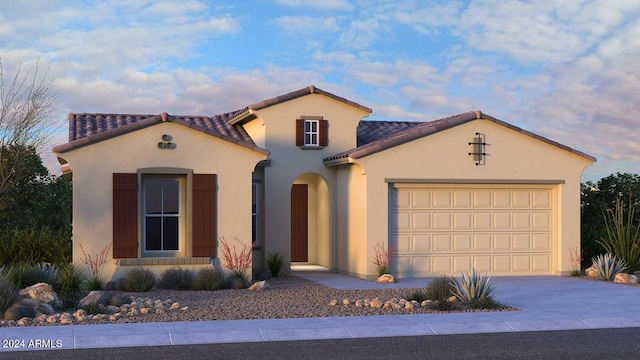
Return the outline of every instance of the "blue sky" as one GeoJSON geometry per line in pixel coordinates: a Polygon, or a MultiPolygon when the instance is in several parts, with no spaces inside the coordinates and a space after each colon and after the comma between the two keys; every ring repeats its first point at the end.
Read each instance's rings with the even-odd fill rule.
{"type": "MultiPolygon", "coordinates": [[[[359,0],[154,1],[126,0],[118,1],[0,1],[0,58],[6,75],[14,71],[21,60],[30,66],[38,57],[41,65],[50,65],[48,76],[54,80],[53,89],[57,96],[51,122],[62,127],[50,144],[66,143],[66,113],[89,112],[194,115],[211,115],[231,111],[311,84],[375,110],[368,119],[430,120],[478,109],[493,116],[597,157],[599,162],[585,171],[583,180],[596,180],[615,172],[640,173],[640,143],[638,139],[640,90],[640,0],[583,0],[549,1],[481,0],[477,1],[359,0]]],[[[55,160],[48,149],[44,150],[47,165],[55,169],[55,160]]]]}

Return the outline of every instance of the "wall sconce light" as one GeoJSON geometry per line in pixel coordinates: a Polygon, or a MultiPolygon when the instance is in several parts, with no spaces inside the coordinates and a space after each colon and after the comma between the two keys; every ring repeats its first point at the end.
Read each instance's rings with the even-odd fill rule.
{"type": "Polygon", "coordinates": [[[476,132],[472,142],[469,142],[468,145],[473,145],[473,151],[468,153],[469,156],[473,156],[473,160],[477,163],[475,163],[476,166],[481,165],[485,165],[486,157],[488,155],[486,152],[486,146],[490,144],[486,144],[486,135],[476,132]]]}
{"type": "Polygon", "coordinates": [[[172,140],[172,136],[170,135],[166,134],[162,135],[162,141],[157,143],[158,148],[163,149],[175,149],[177,148],[177,144],[173,142],[171,142],[172,140]]]}

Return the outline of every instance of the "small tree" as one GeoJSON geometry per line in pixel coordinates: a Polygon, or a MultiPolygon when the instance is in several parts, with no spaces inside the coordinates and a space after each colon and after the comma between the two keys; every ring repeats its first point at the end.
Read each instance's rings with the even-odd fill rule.
{"type": "Polygon", "coordinates": [[[15,147],[22,147],[38,149],[45,144],[49,136],[53,132],[53,128],[47,123],[55,97],[51,92],[52,82],[47,79],[47,72],[40,76],[38,62],[23,73],[23,63],[21,62],[11,82],[6,84],[1,58],[0,61],[0,161],[3,165],[0,169],[0,210],[6,206],[8,190],[14,187],[17,181],[23,177],[27,155],[15,154],[6,160],[8,150],[15,147]]]}

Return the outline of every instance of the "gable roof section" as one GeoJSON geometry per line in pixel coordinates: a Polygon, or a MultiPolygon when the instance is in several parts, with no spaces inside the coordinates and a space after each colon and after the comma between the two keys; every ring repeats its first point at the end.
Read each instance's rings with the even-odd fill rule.
{"type": "MultiPolygon", "coordinates": [[[[365,126],[369,128],[365,133],[374,135],[364,136],[363,140],[370,139],[374,141],[368,142],[363,141],[362,144],[354,148],[323,159],[325,165],[337,165],[350,162],[354,159],[361,158],[411,141],[420,138],[463,124],[470,121],[481,119],[488,120],[544,142],[583,157],[591,161],[595,162],[596,158],[574,149],[531,132],[484,114],[478,110],[457,115],[428,122],[420,122],[413,126],[409,126],[404,130],[394,132],[386,129],[394,129],[388,122],[369,122],[378,124],[381,129],[375,129],[376,124],[370,124],[365,126]],[[380,138],[376,138],[375,134],[384,134],[388,130],[391,134],[380,138]]],[[[403,125],[398,125],[394,127],[397,129],[403,125]]],[[[362,124],[369,121],[361,121],[362,124]]],[[[362,143],[358,138],[358,144],[362,143]]]]}
{"type": "Polygon", "coordinates": [[[254,113],[254,111],[269,107],[275,105],[304,96],[311,94],[318,94],[323,95],[352,106],[356,107],[369,113],[371,113],[372,109],[333,94],[315,87],[314,85],[310,85],[310,86],[279,96],[261,101],[250,105],[239,111],[228,120],[232,124],[244,123],[257,117],[254,113]]]}
{"type": "Polygon", "coordinates": [[[401,121],[385,121],[365,120],[361,120],[358,125],[357,130],[357,146],[359,147],[364,145],[384,138],[424,123],[425,122],[401,121]]]}
{"type": "Polygon", "coordinates": [[[69,142],[53,148],[53,152],[64,152],[114,137],[163,122],[171,122],[182,125],[207,134],[268,155],[268,151],[257,146],[242,126],[229,124],[228,119],[237,112],[232,112],[211,117],[201,116],[173,116],[166,113],[155,115],[109,114],[76,114],[72,113],[68,115],[69,123],[69,142]]]}

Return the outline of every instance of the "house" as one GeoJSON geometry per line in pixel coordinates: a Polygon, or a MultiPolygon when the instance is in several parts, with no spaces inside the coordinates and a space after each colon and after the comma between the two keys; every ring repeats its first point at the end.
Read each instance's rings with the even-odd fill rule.
{"type": "Polygon", "coordinates": [[[597,159],[477,111],[428,122],[364,121],[372,109],[311,86],[254,104],[238,111],[212,116],[69,114],[69,142],[53,149],[73,180],[73,262],[82,266],[81,243],[88,254],[96,254],[113,243],[113,260],[104,267],[104,277],[117,279],[133,267],[143,266],[157,271],[174,266],[209,267],[219,253],[217,238],[221,236],[238,249],[254,244],[253,268],[262,268],[265,255],[277,250],[295,263],[318,264],[338,272],[369,279],[376,277],[374,258],[376,243],[391,248],[394,260],[391,271],[402,278],[457,273],[474,269],[496,275],[566,274],[570,272],[569,251],[580,246],[580,180],[583,170],[597,159]]]}

